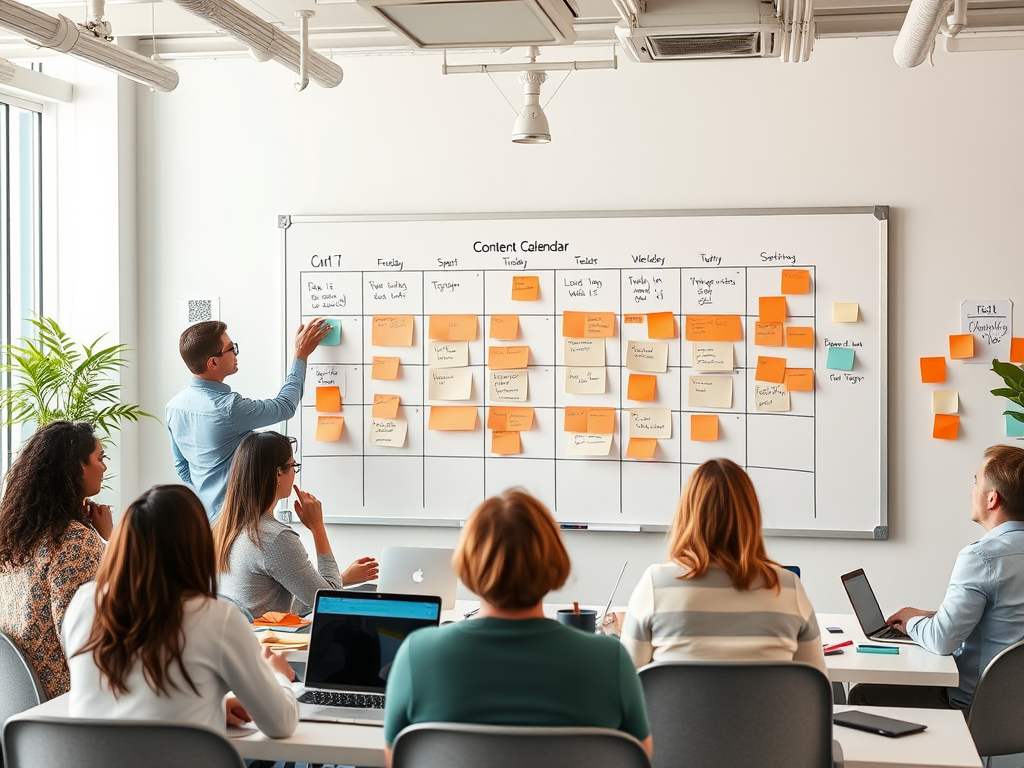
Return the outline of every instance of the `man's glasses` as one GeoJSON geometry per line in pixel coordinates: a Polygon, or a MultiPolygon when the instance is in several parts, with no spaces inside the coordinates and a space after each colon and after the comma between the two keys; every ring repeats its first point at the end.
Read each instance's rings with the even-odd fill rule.
{"type": "Polygon", "coordinates": [[[228,352],[233,352],[233,354],[237,356],[239,352],[239,347],[237,343],[234,343],[228,348],[217,354],[211,356],[214,357],[218,357],[222,356],[228,352]]]}
{"type": "Polygon", "coordinates": [[[292,462],[282,466],[281,469],[284,470],[293,469],[295,473],[299,472],[301,467],[301,463],[296,462],[292,462]]]}

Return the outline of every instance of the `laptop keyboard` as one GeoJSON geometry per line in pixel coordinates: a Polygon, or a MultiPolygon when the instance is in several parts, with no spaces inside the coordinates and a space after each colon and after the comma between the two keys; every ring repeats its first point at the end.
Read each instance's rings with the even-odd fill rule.
{"type": "Polygon", "coordinates": [[[893,627],[889,627],[882,631],[874,633],[873,637],[880,639],[909,639],[909,636],[905,633],[893,627]]]}
{"type": "Polygon", "coordinates": [[[383,709],[386,697],[382,694],[365,694],[338,692],[306,691],[297,699],[301,703],[322,706],[332,706],[362,708],[383,709]]]}

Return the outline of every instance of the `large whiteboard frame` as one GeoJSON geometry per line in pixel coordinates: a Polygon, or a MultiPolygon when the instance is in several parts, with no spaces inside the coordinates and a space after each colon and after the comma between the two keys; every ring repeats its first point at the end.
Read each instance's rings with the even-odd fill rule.
{"type": "MultiPolygon", "coordinates": [[[[877,260],[862,264],[865,269],[877,269],[877,316],[873,318],[876,336],[877,355],[873,389],[877,394],[878,429],[877,434],[877,475],[868,479],[877,491],[878,516],[875,524],[863,527],[825,528],[764,528],[765,535],[807,537],[888,539],[887,488],[887,333],[888,206],[859,206],[853,207],[740,209],[604,211],[438,214],[388,214],[372,215],[278,216],[278,226],[281,231],[282,283],[285,289],[284,314],[285,328],[295,325],[296,302],[289,287],[289,235],[294,233],[293,227],[307,225],[378,224],[428,222],[524,222],[549,220],[699,218],[713,220],[723,217],[767,217],[848,216],[871,217],[877,224],[877,260]]],[[[330,523],[459,526],[464,520],[454,518],[357,515],[338,515],[327,513],[324,518],[330,523]]],[[[665,531],[667,525],[617,526],[597,523],[588,526],[593,530],[626,530],[665,531]]],[[[302,418],[301,413],[286,425],[287,431],[302,438],[302,418]]],[[[587,526],[588,520],[565,520],[555,512],[563,524],[587,526]]],[[[815,364],[816,374],[825,374],[824,366],[815,364]]],[[[814,317],[820,317],[824,310],[817,306],[814,317]]],[[[290,348],[281,357],[288,361],[290,348]]],[[[862,478],[852,478],[851,482],[861,483],[862,478]]],[[[425,329],[420,329],[421,337],[426,338],[425,329]]],[[[481,333],[486,342],[486,326],[481,333]]],[[[842,495],[842,489],[836,488],[834,493],[842,495]]],[[[314,385],[307,381],[307,391],[314,385]]]]}

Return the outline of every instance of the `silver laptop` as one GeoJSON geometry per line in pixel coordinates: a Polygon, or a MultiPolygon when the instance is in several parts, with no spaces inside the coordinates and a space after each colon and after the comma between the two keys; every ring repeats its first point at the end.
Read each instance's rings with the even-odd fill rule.
{"type": "Polygon", "coordinates": [[[296,694],[300,704],[300,719],[304,720],[373,725],[383,725],[385,688],[392,663],[401,644],[410,633],[423,627],[438,626],[441,608],[438,596],[428,596],[332,590],[321,590],[316,595],[303,688],[296,694]]]}
{"type": "Polygon", "coordinates": [[[884,643],[916,644],[908,635],[886,624],[885,620],[873,591],[862,568],[841,577],[852,606],[859,622],[866,637],[871,640],[884,643]]]}
{"type": "Polygon", "coordinates": [[[402,547],[387,546],[382,549],[378,581],[378,591],[419,595],[436,595],[442,599],[442,610],[451,610],[454,606],[457,587],[457,579],[451,564],[454,549],[402,547]]]}

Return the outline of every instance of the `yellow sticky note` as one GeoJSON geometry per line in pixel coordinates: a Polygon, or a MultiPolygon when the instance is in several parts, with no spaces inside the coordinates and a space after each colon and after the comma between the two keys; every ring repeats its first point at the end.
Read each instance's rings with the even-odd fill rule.
{"type": "Polygon", "coordinates": [[[629,437],[626,456],[628,458],[644,460],[653,458],[656,451],[658,440],[654,438],[629,437]]]}
{"type": "Polygon", "coordinates": [[[439,431],[471,431],[476,429],[477,417],[477,408],[473,406],[431,406],[428,423],[428,430],[439,431]]]}
{"type": "Polygon", "coordinates": [[[316,411],[335,413],[341,411],[342,407],[342,399],[339,386],[318,386],[316,389],[316,411]]]}
{"type": "Polygon", "coordinates": [[[431,340],[450,341],[471,341],[477,339],[477,317],[473,315],[430,315],[428,335],[431,340]]]}
{"type": "Polygon", "coordinates": [[[958,413],[959,407],[958,391],[954,390],[935,390],[932,394],[932,409],[934,414],[945,414],[949,415],[958,413]]]}
{"type": "Polygon", "coordinates": [[[814,332],[813,327],[791,326],[786,328],[786,346],[794,348],[809,348],[813,347],[814,341],[814,332]]]}
{"type": "Polygon", "coordinates": [[[491,453],[498,455],[517,455],[522,453],[520,432],[516,431],[493,431],[491,442],[491,453]]]}
{"type": "Polygon", "coordinates": [[[530,346],[489,346],[488,351],[488,369],[495,370],[522,369],[528,367],[530,346]]]}
{"type": "Polygon", "coordinates": [[[973,334],[949,335],[950,359],[968,359],[974,357],[974,338],[973,334]]]}
{"type": "Polygon", "coordinates": [[[921,357],[920,361],[921,379],[922,383],[944,383],[947,378],[945,357],[921,357]]]}
{"type": "Polygon", "coordinates": [[[408,347],[413,345],[414,319],[413,315],[373,315],[372,322],[371,342],[374,346],[397,347],[408,347]]]}
{"type": "Polygon", "coordinates": [[[385,419],[391,419],[396,418],[401,401],[400,396],[391,394],[374,394],[372,410],[372,418],[385,419]]]}
{"type": "Polygon", "coordinates": [[[783,324],[774,322],[756,322],[755,329],[754,342],[755,346],[764,346],[781,347],[783,344],[783,324]]]}
{"type": "Polygon", "coordinates": [[[933,438],[937,439],[956,440],[958,436],[959,416],[955,415],[935,414],[933,426],[933,438]]]}
{"type": "Polygon", "coordinates": [[[661,339],[676,338],[675,318],[673,312],[667,312],[648,313],[647,317],[648,339],[661,339]]]}
{"type": "Polygon", "coordinates": [[[742,341],[742,325],[739,315],[687,315],[686,320],[686,340],[691,341],[742,341]]]}
{"type": "Polygon", "coordinates": [[[784,294],[807,294],[809,291],[810,277],[809,271],[805,269],[782,269],[781,289],[780,292],[784,294]]]}
{"type": "Polygon", "coordinates": [[[491,339],[511,341],[516,339],[518,335],[519,319],[519,315],[493,315],[490,320],[489,335],[491,339]]]}
{"type": "Polygon", "coordinates": [[[1015,363],[1024,363],[1024,338],[1013,337],[1011,341],[1010,362],[1015,363]]]}
{"type": "Polygon", "coordinates": [[[719,420],[717,414],[691,414],[690,419],[690,437],[691,441],[717,441],[719,438],[719,420]]]}
{"type": "Polygon", "coordinates": [[[571,433],[587,433],[588,415],[589,410],[587,407],[567,406],[564,412],[564,416],[563,431],[571,433]]]}
{"type": "Polygon", "coordinates": [[[511,299],[518,301],[535,301],[539,299],[539,276],[518,275],[513,277],[511,299]]]}
{"type": "Polygon", "coordinates": [[[657,376],[654,375],[630,373],[628,381],[627,399],[642,402],[652,402],[655,398],[657,376]]]}
{"type": "Polygon", "coordinates": [[[318,416],[316,430],[314,440],[320,442],[335,442],[339,440],[344,426],[345,417],[339,416],[318,416]]]}
{"type": "Polygon", "coordinates": [[[812,391],[814,387],[814,371],[810,368],[786,368],[784,382],[787,391],[812,391]]]}
{"type": "Polygon", "coordinates": [[[755,377],[755,381],[775,383],[783,384],[785,378],[786,364],[786,359],[774,357],[758,356],[755,377]]]}
{"type": "Polygon", "coordinates": [[[856,323],[859,319],[859,303],[855,302],[834,302],[832,309],[832,322],[837,323],[856,323]]]}
{"type": "Polygon", "coordinates": [[[400,359],[399,357],[393,357],[373,356],[372,361],[372,369],[371,378],[377,380],[394,380],[398,378],[400,359]]]}
{"type": "Polygon", "coordinates": [[[588,412],[586,432],[590,434],[612,434],[615,430],[615,409],[611,408],[589,408],[588,412]]]}
{"type": "Polygon", "coordinates": [[[759,297],[759,321],[762,323],[784,323],[787,316],[787,305],[785,296],[777,297],[759,297]]]}

